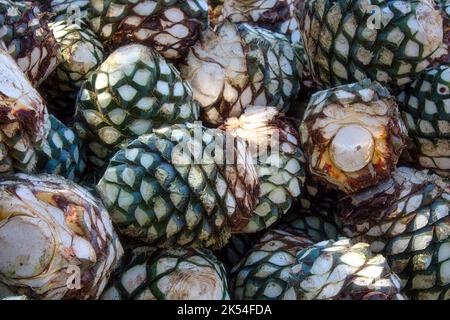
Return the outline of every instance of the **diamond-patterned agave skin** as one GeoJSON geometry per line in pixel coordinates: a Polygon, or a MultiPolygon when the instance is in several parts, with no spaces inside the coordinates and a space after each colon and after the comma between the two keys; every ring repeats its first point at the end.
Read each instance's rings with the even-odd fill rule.
{"type": "Polygon", "coordinates": [[[95,166],[99,168],[103,167],[118,147],[143,134],[150,133],[152,129],[160,126],[194,121],[198,118],[199,108],[198,104],[192,100],[192,92],[189,83],[182,80],[177,70],[155,51],[148,47],[138,44],[133,44],[122,47],[113,52],[89,77],[82,87],[77,99],[77,110],[75,127],[81,139],[86,142],[88,160],[95,166]]]}
{"type": "Polygon", "coordinates": [[[145,44],[154,48],[167,59],[178,59],[184,57],[188,48],[197,41],[201,33],[208,25],[208,6],[205,0],[191,0],[187,1],[167,0],[157,0],[153,1],[141,0],[90,0],[91,11],[90,16],[91,27],[99,36],[102,42],[110,46],[115,47],[132,42],[145,44]]]}
{"type": "Polygon", "coordinates": [[[8,52],[16,61],[20,68],[26,75],[33,85],[37,86],[56,68],[60,61],[58,46],[55,38],[48,26],[48,17],[40,12],[38,6],[32,6],[28,3],[15,2],[7,0],[0,0],[0,42],[3,42],[8,52]]]}
{"type": "Polygon", "coordinates": [[[443,33],[442,18],[433,1],[425,0],[402,1],[392,0],[374,0],[367,1],[349,0],[339,1],[317,0],[307,0],[304,4],[304,10],[300,16],[300,27],[306,50],[311,62],[315,79],[320,85],[331,87],[368,78],[385,84],[400,85],[412,81],[416,74],[425,69],[433,60],[447,51],[443,47],[443,33]]]}
{"type": "Polygon", "coordinates": [[[360,243],[352,245],[348,239],[343,239],[335,242],[331,240],[320,242],[316,244],[304,236],[294,235],[278,230],[273,230],[266,235],[234,269],[231,282],[235,299],[305,300],[370,300],[390,300],[405,299],[400,292],[400,280],[390,269],[383,255],[374,255],[370,252],[368,244],[360,243]]]}
{"type": "Polygon", "coordinates": [[[216,129],[206,129],[197,124],[175,125],[155,130],[152,134],[141,136],[114,155],[98,186],[99,191],[115,223],[124,234],[156,246],[165,247],[182,246],[219,248],[225,245],[231,233],[240,233],[254,213],[259,192],[259,181],[250,153],[242,140],[236,139],[224,146],[225,137],[223,131],[216,129]]]}
{"type": "Polygon", "coordinates": [[[339,236],[338,227],[333,220],[322,215],[315,205],[308,210],[307,209],[293,210],[284,216],[274,225],[274,229],[281,230],[294,235],[301,235],[306,236],[314,242],[318,242],[326,240],[337,240],[339,236]]]}
{"type": "Polygon", "coordinates": [[[0,281],[16,294],[23,294],[35,299],[87,299],[98,298],[105,286],[112,271],[123,253],[121,245],[114,231],[108,213],[100,202],[93,197],[83,188],[58,176],[50,175],[33,176],[22,174],[0,176],[0,281]]]}
{"type": "Polygon", "coordinates": [[[100,299],[109,300],[213,300],[229,300],[228,283],[225,269],[210,250],[174,248],[158,251],[151,247],[138,247],[127,251],[121,266],[117,268],[109,284],[100,299]]]}
{"type": "Polygon", "coordinates": [[[368,80],[317,92],[311,97],[300,128],[302,146],[310,165],[310,171],[341,190],[347,192],[353,192],[374,185],[390,176],[395,168],[401,153],[405,146],[405,141],[407,133],[394,99],[385,88],[378,83],[368,80]]]}
{"type": "Polygon", "coordinates": [[[80,24],[87,21],[89,4],[90,0],[36,0],[35,2],[40,6],[42,11],[48,12],[53,14],[52,21],[56,22],[60,21],[64,21],[70,24],[80,24]]]}
{"type": "Polygon", "coordinates": [[[62,21],[49,24],[50,28],[53,32],[60,47],[62,61],[53,73],[46,80],[41,86],[40,90],[47,98],[49,111],[66,122],[70,122],[75,114],[75,103],[78,92],[83,83],[89,76],[104,60],[104,49],[94,33],[84,24],[69,24],[65,21],[62,21]]]}
{"type": "Polygon", "coordinates": [[[180,66],[182,77],[190,82],[193,88],[193,97],[201,104],[203,121],[213,125],[221,125],[228,117],[239,117],[248,105],[273,106],[284,112],[288,109],[292,100],[296,97],[300,87],[297,66],[298,62],[293,48],[285,36],[259,27],[253,27],[245,23],[237,25],[227,20],[214,31],[210,30],[204,32],[200,40],[190,50],[184,64],[180,66]]]}
{"type": "Polygon", "coordinates": [[[36,170],[40,173],[56,174],[71,180],[78,181],[85,169],[85,154],[78,137],[73,130],[67,127],[56,118],[54,116],[50,115],[49,119],[51,127],[45,143],[42,148],[37,151],[37,161],[36,170]]]}
{"type": "Polygon", "coordinates": [[[393,271],[397,273],[402,280],[402,287],[409,296],[414,299],[450,299],[450,293],[450,192],[450,185],[438,176],[406,167],[399,167],[391,178],[375,187],[360,192],[343,199],[340,203],[337,219],[342,226],[342,233],[356,241],[363,241],[371,244],[371,249],[375,252],[379,252],[385,255],[393,271]]]}
{"type": "Polygon", "coordinates": [[[297,19],[294,14],[295,10],[298,10],[301,1],[297,0],[225,0],[223,4],[222,19],[228,19],[233,22],[237,23],[244,22],[254,23],[258,25],[286,35],[288,36],[293,43],[300,42],[300,32],[297,19]]]}
{"type": "Polygon", "coordinates": [[[266,107],[248,106],[245,112],[238,118],[229,118],[222,127],[228,135],[241,138],[248,144],[253,156],[260,182],[260,191],[255,211],[249,222],[242,232],[252,233],[266,229],[287,212],[295,199],[299,197],[305,178],[303,167],[305,161],[302,151],[299,146],[299,138],[295,123],[290,119],[279,113],[275,107],[266,107]]]}
{"type": "Polygon", "coordinates": [[[8,53],[0,49],[0,173],[11,172],[15,169],[26,172],[32,172],[36,163],[36,149],[40,148],[45,140],[49,130],[47,109],[42,98],[27,79],[14,60],[8,53]]]}
{"type": "Polygon", "coordinates": [[[425,70],[414,82],[406,86],[397,98],[404,122],[416,148],[411,154],[416,161],[421,167],[431,169],[442,176],[450,176],[450,67],[443,65],[425,70]]]}

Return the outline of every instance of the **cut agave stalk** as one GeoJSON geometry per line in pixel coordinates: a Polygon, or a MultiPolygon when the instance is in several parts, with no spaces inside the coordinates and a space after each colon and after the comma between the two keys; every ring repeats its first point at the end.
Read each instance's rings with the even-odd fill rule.
{"type": "Polygon", "coordinates": [[[378,83],[367,80],[362,82],[346,85],[315,93],[310,100],[300,128],[302,145],[310,165],[310,171],[341,190],[350,193],[374,185],[390,176],[395,168],[401,153],[405,146],[405,141],[407,133],[394,99],[386,89],[378,83]]]}
{"type": "Polygon", "coordinates": [[[232,288],[235,299],[305,300],[401,300],[405,298],[400,292],[400,280],[390,269],[384,257],[380,255],[373,255],[369,249],[369,245],[362,243],[351,245],[349,239],[343,239],[335,242],[330,240],[314,244],[305,236],[294,235],[278,230],[272,230],[247,255],[233,271],[232,276],[232,288]]]}
{"type": "Polygon", "coordinates": [[[49,126],[47,110],[43,100],[39,93],[35,90],[9,54],[0,48],[0,173],[9,172],[16,170],[27,172],[32,172],[36,163],[36,149],[40,148],[44,142],[50,129],[49,126]]]}
{"type": "Polygon", "coordinates": [[[182,77],[190,82],[193,88],[193,97],[201,104],[204,122],[214,125],[222,124],[228,117],[239,117],[248,105],[273,106],[282,111],[286,111],[299,91],[299,77],[297,67],[298,61],[292,46],[285,36],[265,29],[251,26],[245,23],[238,25],[226,21],[214,32],[210,30],[204,32],[200,40],[190,50],[185,62],[181,67],[182,77]]]}
{"type": "Polygon", "coordinates": [[[132,42],[145,44],[154,48],[167,59],[177,59],[184,57],[189,47],[197,41],[202,31],[208,26],[208,6],[205,0],[191,0],[187,1],[169,0],[158,0],[154,1],[142,0],[90,0],[91,13],[90,22],[93,30],[99,35],[100,39],[110,47],[115,47],[132,42]]]}
{"type": "Polygon", "coordinates": [[[298,131],[293,121],[281,114],[273,107],[266,107],[248,106],[245,112],[238,118],[229,118],[221,128],[225,130],[227,135],[241,138],[247,143],[252,154],[259,178],[261,187],[255,211],[246,227],[242,228],[242,232],[252,233],[266,229],[285,214],[295,200],[300,196],[305,177],[303,167],[305,160],[299,145],[298,131]]]}
{"type": "Polygon", "coordinates": [[[314,78],[320,85],[331,87],[365,79],[376,80],[384,84],[401,85],[412,81],[415,76],[426,68],[433,60],[446,52],[443,43],[443,21],[439,9],[435,7],[434,1],[426,0],[401,1],[389,0],[377,0],[361,1],[351,0],[339,1],[317,0],[306,0],[300,17],[300,27],[306,50],[311,63],[314,78]]]}
{"type": "Polygon", "coordinates": [[[370,243],[372,251],[381,253],[386,256],[393,271],[397,273],[402,281],[402,289],[413,299],[450,300],[450,184],[436,175],[429,174],[425,171],[418,171],[405,167],[399,167],[391,178],[374,187],[346,197],[339,202],[338,222],[342,225],[342,232],[354,241],[362,241],[370,243]]]}
{"type": "Polygon", "coordinates": [[[182,80],[177,70],[155,51],[139,43],[122,47],[113,52],[89,77],[80,90],[77,100],[77,110],[75,127],[82,141],[86,142],[88,161],[98,168],[103,168],[109,159],[120,146],[141,135],[152,132],[154,128],[177,123],[192,122],[198,118],[199,108],[198,104],[192,100],[192,90],[188,82],[182,80]]]}
{"type": "Polygon", "coordinates": [[[84,172],[85,166],[85,154],[79,139],[76,134],[53,116],[49,115],[51,128],[43,147],[37,151],[37,160],[36,171],[43,173],[56,174],[71,180],[78,181],[84,172]]]}
{"type": "Polygon", "coordinates": [[[431,169],[442,176],[450,176],[450,66],[444,65],[425,70],[412,84],[406,86],[397,97],[404,122],[413,141],[414,145],[414,150],[410,152],[411,156],[421,167],[431,169]]]}
{"type": "Polygon", "coordinates": [[[224,132],[217,129],[207,129],[199,125],[187,124],[156,129],[152,134],[141,136],[115,154],[98,185],[98,190],[114,221],[124,235],[147,242],[152,245],[163,247],[183,246],[221,248],[226,244],[231,233],[239,233],[248,223],[254,212],[259,192],[259,181],[251,154],[242,140],[236,139],[231,143],[225,144],[224,132]]]}
{"type": "Polygon", "coordinates": [[[56,68],[60,61],[60,56],[56,40],[52,32],[48,26],[48,16],[41,13],[38,7],[25,2],[15,2],[8,0],[0,0],[0,43],[3,42],[8,52],[16,61],[20,68],[26,75],[30,81],[34,86],[38,86],[56,68]]]}
{"type": "Polygon", "coordinates": [[[42,94],[47,97],[49,111],[63,121],[67,123],[71,123],[75,112],[75,103],[78,92],[83,83],[89,76],[104,60],[104,50],[102,45],[98,40],[96,35],[84,24],[68,24],[64,21],[49,24],[50,29],[52,30],[60,47],[62,62],[40,87],[42,94]]]}
{"type": "Polygon", "coordinates": [[[85,190],[79,186],[58,176],[46,175],[33,176],[22,174],[16,175],[4,175],[0,177],[0,283],[16,294],[25,295],[34,299],[97,299],[105,287],[110,275],[123,253],[121,245],[114,231],[108,213],[100,202],[95,199],[85,190]]]}
{"type": "Polygon", "coordinates": [[[116,269],[107,287],[100,298],[104,300],[210,300],[229,300],[227,277],[224,267],[209,250],[174,248],[161,251],[151,247],[138,247],[127,251],[120,267],[116,269]]]}

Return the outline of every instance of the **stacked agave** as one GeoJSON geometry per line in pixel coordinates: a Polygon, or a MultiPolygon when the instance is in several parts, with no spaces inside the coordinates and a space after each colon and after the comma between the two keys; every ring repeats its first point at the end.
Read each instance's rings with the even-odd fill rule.
{"type": "Polygon", "coordinates": [[[300,27],[306,50],[312,69],[313,76],[319,86],[330,87],[367,79],[376,80],[384,84],[401,85],[412,81],[415,76],[426,68],[431,62],[445,51],[442,45],[443,37],[442,17],[434,2],[427,0],[397,1],[390,0],[362,1],[352,0],[338,1],[316,0],[307,0],[299,13],[300,27]]]}
{"type": "Polygon", "coordinates": [[[98,186],[101,194],[115,221],[124,233],[156,245],[165,247],[175,245],[219,248],[226,244],[231,233],[252,233],[266,229],[283,215],[300,194],[304,178],[302,166],[302,153],[299,147],[296,130],[288,120],[280,115],[275,108],[251,108],[240,119],[229,119],[222,129],[208,129],[193,125],[180,125],[154,130],[153,134],[142,136],[114,155],[98,186]]]}
{"type": "Polygon", "coordinates": [[[236,299],[450,299],[450,186],[446,177],[450,175],[448,38],[449,32],[448,1],[416,0],[334,0],[187,0],[50,0],[22,1],[0,0],[0,299],[213,299],[217,300],[236,299]],[[405,159],[414,167],[397,167],[405,159]]]}
{"type": "Polygon", "coordinates": [[[193,90],[193,97],[199,102],[202,109],[202,120],[209,124],[217,126],[225,122],[228,117],[239,117],[248,105],[267,106],[273,106],[282,111],[287,110],[299,91],[299,81],[296,56],[293,47],[285,36],[262,28],[252,26],[246,23],[237,25],[226,20],[216,31],[209,30],[203,33],[200,40],[190,50],[185,62],[181,67],[182,76],[191,83],[193,90]]]}
{"type": "Polygon", "coordinates": [[[116,149],[125,144],[130,140],[144,134],[152,132],[152,130],[164,125],[194,121],[198,118],[198,104],[192,100],[192,92],[189,83],[182,80],[177,70],[155,51],[143,45],[133,44],[116,49],[95,71],[90,73],[88,78],[81,87],[77,100],[77,110],[75,128],[80,137],[87,144],[87,157],[92,166],[103,168],[116,149]]]}
{"type": "Polygon", "coordinates": [[[56,67],[60,61],[58,46],[55,38],[48,25],[48,16],[41,13],[37,6],[31,6],[25,2],[15,2],[8,0],[0,0],[0,43],[4,44],[8,52],[17,62],[21,70],[25,73],[29,80],[34,85],[39,85],[56,67]]]}
{"type": "Polygon", "coordinates": [[[314,244],[307,236],[294,235],[278,230],[273,230],[266,235],[246,256],[233,270],[232,290],[236,299],[264,299],[303,300],[321,299],[336,300],[361,299],[368,300],[392,300],[405,299],[400,292],[400,280],[390,269],[384,257],[380,255],[373,255],[370,251],[367,244],[359,243],[352,245],[348,239],[336,241],[328,240],[314,244]]]}

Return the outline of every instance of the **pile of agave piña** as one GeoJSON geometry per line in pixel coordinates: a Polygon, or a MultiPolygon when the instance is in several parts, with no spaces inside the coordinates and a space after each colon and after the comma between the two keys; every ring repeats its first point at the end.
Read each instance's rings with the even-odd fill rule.
{"type": "Polygon", "coordinates": [[[450,1],[416,0],[329,1],[325,0],[150,0],[0,0],[0,299],[266,299],[310,300],[315,299],[450,300],[450,70],[448,48],[450,24],[450,1]]]}

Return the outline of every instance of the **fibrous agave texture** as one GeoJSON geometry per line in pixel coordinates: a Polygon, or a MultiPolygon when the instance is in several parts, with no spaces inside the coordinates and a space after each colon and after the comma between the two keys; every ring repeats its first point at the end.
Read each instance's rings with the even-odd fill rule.
{"type": "Polygon", "coordinates": [[[297,94],[300,86],[295,53],[290,43],[285,36],[262,28],[253,27],[245,23],[237,25],[227,20],[214,31],[208,30],[203,33],[201,39],[190,50],[184,64],[180,66],[182,77],[190,82],[193,89],[193,96],[200,104],[202,108],[203,120],[212,125],[221,125],[228,117],[239,117],[248,105],[267,106],[273,106],[282,111],[286,111],[297,94]]]}
{"type": "Polygon", "coordinates": [[[390,269],[382,255],[373,255],[369,249],[369,245],[364,243],[351,244],[348,239],[342,239],[336,242],[329,240],[315,244],[305,236],[294,235],[278,230],[272,230],[247,255],[234,269],[232,273],[232,290],[235,299],[305,300],[401,300],[405,298],[400,292],[400,280],[390,269]]]}
{"type": "Polygon", "coordinates": [[[399,167],[394,173],[391,179],[385,181],[372,188],[348,196],[340,201],[339,210],[336,216],[343,233],[354,241],[363,241],[370,244],[372,251],[385,255],[393,271],[397,273],[402,281],[402,287],[405,293],[414,299],[449,300],[450,294],[450,184],[438,176],[406,167],[399,167]]]}
{"type": "Polygon", "coordinates": [[[244,22],[253,23],[259,26],[287,35],[291,42],[296,43],[300,41],[300,32],[297,18],[294,13],[300,6],[300,0],[224,0],[221,19],[228,19],[233,22],[237,23],[244,22]]]}
{"type": "Polygon", "coordinates": [[[173,248],[160,251],[150,247],[138,247],[131,250],[127,250],[121,265],[114,273],[109,284],[101,296],[102,300],[223,300],[229,300],[228,283],[227,276],[223,265],[216,258],[211,251],[203,249],[195,249],[173,248]]]}
{"type": "Polygon", "coordinates": [[[88,28],[86,24],[68,23],[67,20],[48,24],[55,36],[56,40],[60,47],[61,57],[61,62],[53,73],[44,81],[40,87],[40,92],[47,98],[49,111],[60,119],[66,122],[71,122],[75,113],[75,103],[77,95],[84,81],[88,79],[90,74],[97,69],[104,60],[105,56],[103,46],[99,41],[93,31],[88,28]]]}
{"type": "Polygon", "coordinates": [[[305,43],[305,48],[311,62],[312,70],[315,79],[320,85],[331,87],[368,78],[384,84],[401,85],[413,80],[416,74],[422,71],[436,58],[445,53],[443,46],[443,28],[441,15],[434,2],[429,0],[402,1],[398,0],[366,1],[351,0],[339,1],[317,0],[307,0],[304,4],[304,9],[299,17],[302,36],[305,43]]]}
{"type": "Polygon", "coordinates": [[[132,42],[145,44],[154,48],[167,59],[178,59],[184,56],[188,48],[197,41],[201,33],[208,25],[208,6],[205,0],[190,0],[186,1],[170,0],[90,0],[90,21],[92,29],[98,34],[101,40],[109,47],[115,47],[132,42]]]}
{"type": "Polygon", "coordinates": [[[394,99],[386,89],[378,83],[367,80],[362,82],[345,85],[315,93],[311,98],[300,127],[302,147],[309,161],[310,171],[341,190],[350,193],[374,185],[390,176],[395,168],[401,153],[405,146],[405,140],[407,133],[394,99]]]}
{"type": "Polygon", "coordinates": [[[60,56],[56,40],[52,32],[48,26],[49,19],[47,15],[41,13],[38,7],[24,2],[5,0],[0,0],[0,43],[4,44],[8,52],[16,61],[21,70],[23,71],[34,86],[38,86],[56,68],[60,61],[60,56]]]}
{"type": "Polygon", "coordinates": [[[220,248],[226,244],[231,233],[239,233],[248,223],[254,213],[259,192],[259,180],[249,151],[245,143],[240,139],[226,140],[224,132],[218,129],[207,129],[198,124],[185,124],[155,129],[152,134],[141,136],[116,153],[112,158],[103,176],[98,184],[98,190],[114,221],[122,233],[155,246],[163,247],[184,246],[220,248]]]}
{"type": "Polygon", "coordinates": [[[305,160],[300,146],[298,132],[294,122],[282,114],[274,107],[268,107],[248,106],[244,113],[238,118],[229,118],[221,128],[229,135],[243,139],[247,144],[253,158],[260,182],[260,191],[255,211],[246,227],[241,231],[251,233],[266,229],[285,214],[292,204],[300,195],[305,177],[303,167],[305,160]]]}
{"type": "Polygon", "coordinates": [[[0,48],[0,173],[15,171],[15,169],[26,172],[32,172],[36,163],[36,149],[40,148],[45,140],[49,131],[49,127],[47,110],[42,98],[39,94],[32,86],[11,56],[6,52],[0,48]]]}
{"type": "Polygon", "coordinates": [[[417,164],[424,168],[430,169],[443,176],[450,176],[450,67],[446,65],[442,65],[437,67],[429,68],[419,75],[414,82],[406,86],[397,97],[404,122],[409,132],[409,136],[413,142],[413,147],[410,154],[417,164]]]}
{"type": "Polygon", "coordinates": [[[35,176],[20,174],[0,176],[0,282],[16,294],[23,294],[35,299],[87,299],[98,298],[107,283],[110,274],[123,253],[122,247],[115,233],[109,216],[102,204],[81,187],[58,176],[48,175],[35,176]]]}
{"type": "Polygon", "coordinates": [[[77,100],[77,110],[75,122],[75,127],[82,141],[86,142],[88,161],[97,168],[102,168],[113,154],[120,146],[141,135],[152,132],[152,129],[167,125],[194,121],[198,118],[199,110],[198,104],[192,100],[192,90],[188,82],[182,80],[178,71],[153,49],[139,44],[132,44],[120,48],[115,51],[90,75],[81,88],[77,100]]]}

